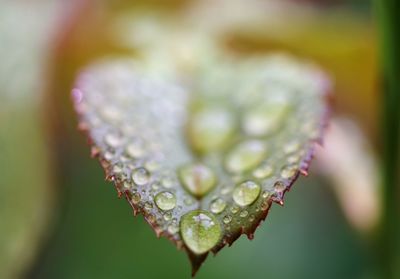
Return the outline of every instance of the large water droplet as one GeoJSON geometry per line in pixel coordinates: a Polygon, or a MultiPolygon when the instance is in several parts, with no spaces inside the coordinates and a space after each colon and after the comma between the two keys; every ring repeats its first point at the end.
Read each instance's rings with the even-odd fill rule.
{"type": "Polygon", "coordinates": [[[267,149],[264,143],[260,141],[254,140],[250,140],[241,143],[234,148],[227,156],[225,162],[225,166],[228,171],[233,173],[242,172],[249,170],[256,166],[265,158],[267,149]]]}
{"type": "Polygon", "coordinates": [[[166,191],[165,192],[161,192],[156,195],[155,198],[155,202],[158,208],[164,211],[172,210],[176,205],[176,197],[173,193],[166,191]]]}
{"type": "Polygon", "coordinates": [[[277,131],[281,126],[287,115],[290,110],[290,104],[287,102],[281,101],[283,102],[266,103],[262,103],[251,109],[246,112],[243,119],[243,128],[246,133],[253,136],[260,136],[269,135],[277,131]]]}
{"type": "Polygon", "coordinates": [[[211,249],[217,244],[221,237],[222,232],[221,227],[218,221],[215,216],[211,213],[207,211],[201,210],[194,210],[182,216],[180,223],[180,229],[182,238],[187,247],[193,252],[197,254],[202,254],[209,251],[211,249]]]}
{"type": "Polygon", "coordinates": [[[150,173],[144,168],[138,168],[132,171],[132,178],[135,184],[140,185],[144,185],[148,183],[150,179],[150,173]]]}
{"type": "Polygon", "coordinates": [[[199,198],[205,195],[215,187],[216,183],[216,177],[214,173],[211,169],[204,165],[200,164],[190,164],[192,165],[187,165],[183,167],[179,170],[179,176],[182,183],[185,188],[188,192],[194,196],[199,198]]]}
{"type": "Polygon", "coordinates": [[[215,214],[219,214],[219,213],[223,212],[226,207],[227,203],[222,199],[220,198],[218,198],[211,202],[210,207],[210,211],[215,214]]]}
{"type": "Polygon", "coordinates": [[[240,206],[246,206],[250,205],[255,202],[258,197],[260,194],[261,188],[257,183],[250,181],[246,181],[236,186],[233,192],[233,198],[236,203],[240,206]]]}
{"type": "Polygon", "coordinates": [[[204,107],[197,110],[192,116],[188,125],[188,132],[189,140],[192,146],[192,148],[198,152],[203,153],[219,149],[224,146],[231,137],[235,129],[235,120],[231,112],[227,108],[219,107],[204,107]]]}

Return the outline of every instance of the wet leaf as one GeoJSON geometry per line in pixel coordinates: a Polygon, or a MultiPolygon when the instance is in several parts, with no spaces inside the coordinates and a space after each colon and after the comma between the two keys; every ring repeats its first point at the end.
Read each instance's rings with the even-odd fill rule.
{"type": "Polygon", "coordinates": [[[76,109],[80,117],[79,127],[87,132],[92,146],[92,154],[99,159],[108,179],[114,182],[119,193],[127,198],[135,213],[142,213],[159,236],[165,236],[187,252],[192,262],[194,274],[210,251],[216,253],[226,245],[230,245],[243,233],[251,239],[260,222],[265,218],[273,201],[283,205],[283,197],[300,173],[306,174],[312,157],[315,144],[320,141],[327,114],[326,99],[330,84],[323,74],[314,66],[283,56],[266,56],[237,61],[230,57],[222,57],[218,63],[203,65],[185,76],[176,74],[164,78],[141,63],[125,60],[100,62],[86,69],[79,77],[73,92],[76,109]]]}

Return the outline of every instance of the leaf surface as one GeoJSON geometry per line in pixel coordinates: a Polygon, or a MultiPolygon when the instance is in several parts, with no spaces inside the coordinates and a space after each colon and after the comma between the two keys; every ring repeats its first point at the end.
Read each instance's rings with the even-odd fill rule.
{"type": "Polygon", "coordinates": [[[314,66],[280,55],[240,60],[229,57],[221,57],[217,63],[200,66],[188,74],[176,73],[164,77],[144,66],[143,62],[124,60],[110,60],[100,62],[88,68],[79,76],[73,94],[76,109],[80,118],[80,128],[87,132],[92,146],[92,154],[98,158],[106,173],[106,177],[114,182],[119,193],[127,198],[135,213],[141,213],[159,236],[165,236],[187,252],[192,262],[194,275],[210,251],[216,253],[227,244],[231,245],[242,233],[252,239],[255,230],[267,214],[272,202],[283,204],[283,196],[300,174],[306,174],[313,154],[314,145],[320,141],[328,110],[326,102],[330,84],[323,73],[314,66]]]}

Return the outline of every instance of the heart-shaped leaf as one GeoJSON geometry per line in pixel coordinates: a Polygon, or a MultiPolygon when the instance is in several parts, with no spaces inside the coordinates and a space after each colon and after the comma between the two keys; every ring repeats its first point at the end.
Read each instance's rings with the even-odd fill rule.
{"type": "Polygon", "coordinates": [[[80,127],[87,132],[92,144],[92,154],[99,158],[108,178],[114,182],[120,195],[125,194],[135,213],[142,213],[157,234],[165,236],[174,242],[177,246],[186,250],[192,262],[194,274],[211,250],[214,254],[227,244],[231,244],[243,233],[251,239],[256,228],[266,216],[272,202],[283,204],[283,197],[300,173],[306,174],[312,156],[315,143],[320,140],[327,113],[326,98],[329,83],[321,72],[312,66],[281,56],[272,56],[241,61],[225,58],[217,65],[204,67],[183,78],[163,78],[147,69],[137,62],[121,61],[101,62],[89,68],[80,75],[73,93],[76,109],[80,117],[80,127]]]}

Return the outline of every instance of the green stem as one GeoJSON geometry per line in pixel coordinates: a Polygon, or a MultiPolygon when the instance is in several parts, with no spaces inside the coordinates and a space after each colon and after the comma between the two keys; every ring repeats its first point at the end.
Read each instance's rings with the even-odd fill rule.
{"type": "Polygon", "coordinates": [[[400,278],[399,270],[400,260],[400,197],[399,193],[400,185],[400,165],[399,161],[400,143],[400,138],[399,133],[400,127],[400,55],[400,0],[375,0],[379,28],[381,56],[382,91],[382,120],[383,152],[383,215],[379,244],[381,252],[380,256],[381,264],[382,278],[389,279],[400,278]]]}

